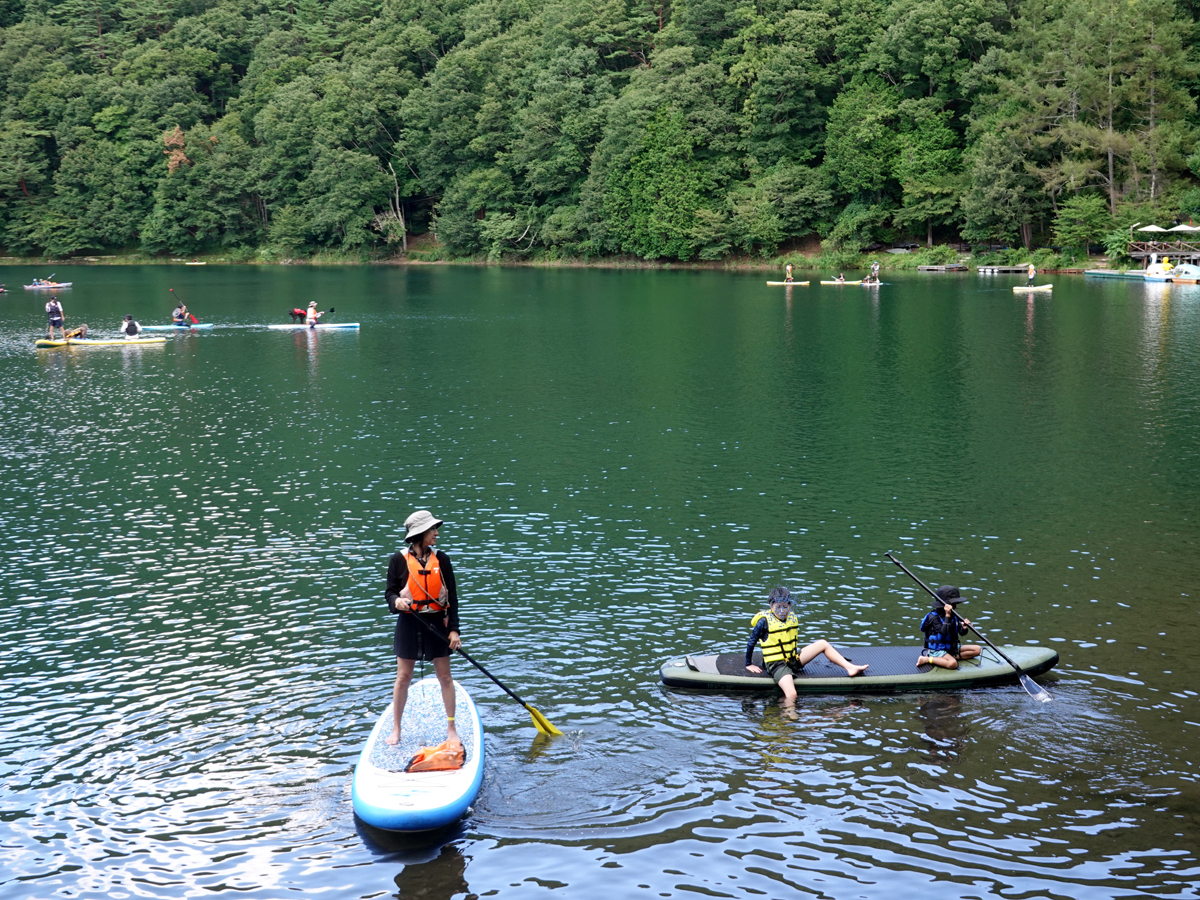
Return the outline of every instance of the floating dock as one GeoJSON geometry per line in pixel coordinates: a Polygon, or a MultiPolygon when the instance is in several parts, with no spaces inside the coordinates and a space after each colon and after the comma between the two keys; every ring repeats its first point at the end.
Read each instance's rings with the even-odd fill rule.
{"type": "Polygon", "coordinates": [[[1138,269],[1128,270],[1091,269],[1083,271],[1085,276],[1105,278],[1139,280],[1144,280],[1144,272],[1138,269]]]}

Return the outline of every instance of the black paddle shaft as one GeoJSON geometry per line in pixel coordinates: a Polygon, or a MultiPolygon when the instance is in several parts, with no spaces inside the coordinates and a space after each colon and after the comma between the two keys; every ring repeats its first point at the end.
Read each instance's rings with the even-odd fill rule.
{"type": "MultiPolygon", "coordinates": [[[[469,655],[466,651],[460,647],[455,650],[510,696],[528,709],[528,704],[494,676],[481,664],[469,655]]],[[[432,624],[424,620],[419,613],[411,612],[418,622],[441,640],[448,642],[448,636],[444,635],[432,624]]]]}
{"type": "MultiPolygon", "coordinates": [[[[886,556],[914,580],[919,585],[935,599],[942,600],[939,596],[927,585],[901,562],[889,552],[885,552],[886,556]]],[[[1019,675],[1024,676],[1024,671],[1013,661],[972,625],[968,623],[968,627],[981,639],[1015,669],[1019,675]]],[[[958,615],[956,611],[951,611],[954,618],[960,621],[964,621],[958,615]]]]}

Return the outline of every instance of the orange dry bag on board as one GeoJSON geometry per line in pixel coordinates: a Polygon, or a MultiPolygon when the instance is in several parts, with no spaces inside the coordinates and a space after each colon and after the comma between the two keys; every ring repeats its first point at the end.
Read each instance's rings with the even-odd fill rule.
{"type": "Polygon", "coordinates": [[[435,747],[423,747],[411,758],[404,771],[409,772],[452,770],[459,769],[463,766],[465,755],[461,742],[454,740],[448,740],[435,747]]]}

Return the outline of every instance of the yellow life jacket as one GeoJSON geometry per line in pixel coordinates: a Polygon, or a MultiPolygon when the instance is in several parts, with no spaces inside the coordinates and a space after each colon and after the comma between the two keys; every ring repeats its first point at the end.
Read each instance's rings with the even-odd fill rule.
{"type": "Polygon", "coordinates": [[[776,662],[795,660],[797,656],[798,620],[794,613],[789,612],[786,620],[780,620],[770,610],[757,613],[752,620],[752,628],[755,628],[760,620],[765,618],[768,624],[769,633],[760,643],[764,664],[769,665],[776,662]]]}
{"type": "Polygon", "coordinates": [[[423,566],[411,550],[406,555],[409,574],[407,585],[414,611],[422,612],[429,611],[441,611],[449,607],[443,601],[448,599],[448,592],[445,588],[440,572],[440,565],[436,551],[431,551],[429,557],[423,566]]]}

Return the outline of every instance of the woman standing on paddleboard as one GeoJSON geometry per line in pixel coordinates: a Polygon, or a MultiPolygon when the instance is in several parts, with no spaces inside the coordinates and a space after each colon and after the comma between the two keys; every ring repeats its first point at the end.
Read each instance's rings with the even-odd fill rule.
{"type": "Polygon", "coordinates": [[[400,739],[402,717],[416,660],[420,658],[431,662],[439,681],[448,722],[447,740],[460,740],[455,725],[455,690],[450,668],[449,652],[460,647],[457,591],[449,556],[433,548],[442,520],[436,519],[429,510],[418,510],[405,519],[407,550],[394,553],[389,562],[385,593],[390,612],[399,615],[394,637],[394,651],[397,658],[397,674],[393,692],[394,729],[386,740],[389,745],[396,745],[400,739]]]}

